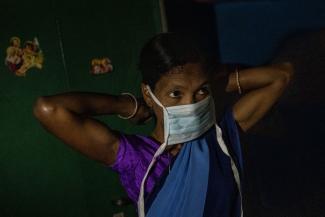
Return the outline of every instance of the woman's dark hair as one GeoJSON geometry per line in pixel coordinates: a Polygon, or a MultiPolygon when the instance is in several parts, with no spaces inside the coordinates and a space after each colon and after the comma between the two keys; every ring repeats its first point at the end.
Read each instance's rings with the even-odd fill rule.
{"type": "Polygon", "coordinates": [[[152,38],[146,43],[142,49],[140,56],[140,61],[138,66],[142,74],[143,83],[148,84],[151,88],[155,88],[155,85],[162,75],[168,72],[175,67],[184,65],[188,63],[200,63],[205,69],[205,61],[203,56],[200,50],[195,42],[191,39],[181,34],[177,33],[160,33],[152,38]]]}

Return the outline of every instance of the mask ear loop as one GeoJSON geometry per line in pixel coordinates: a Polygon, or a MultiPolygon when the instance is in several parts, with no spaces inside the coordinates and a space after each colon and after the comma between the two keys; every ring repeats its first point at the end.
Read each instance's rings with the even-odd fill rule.
{"type": "MultiPolygon", "coordinates": [[[[158,149],[155,153],[150,163],[143,179],[142,180],[141,184],[140,191],[137,204],[138,208],[138,216],[141,217],[145,217],[144,195],[144,186],[147,178],[150,171],[157,159],[157,157],[161,155],[164,151],[167,146],[167,143],[169,135],[169,125],[168,123],[164,123],[164,131],[165,129],[164,136],[164,142],[158,149]]],[[[147,85],[148,90],[151,96],[156,103],[161,107],[162,107],[164,114],[164,121],[168,121],[168,118],[165,118],[165,116],[168,116],[167,110],[166,109],[155,96],[152,92],[149,86],[147,85]]]]}
{"type": "Polygon", "coordinates": [[[153,93],[150,87],[151,86],[146,85],[146,89],[147,88],[150,95],[153,99],[157,105],[158,104],[160,107],[164,108],[164,107],[158,99],[153,93]]]}
{"type": "Polygon", "coordinates": [[[167,110],[158,99],[153,93],[151,90],[150,86],[146,85],[146,89],[147,88],[150,95],[155,102],[157,104],[163,109],[164,123],[164,142],[167,143],[169,135],[169,127],[168,116],[168,112],[167,110]]]}

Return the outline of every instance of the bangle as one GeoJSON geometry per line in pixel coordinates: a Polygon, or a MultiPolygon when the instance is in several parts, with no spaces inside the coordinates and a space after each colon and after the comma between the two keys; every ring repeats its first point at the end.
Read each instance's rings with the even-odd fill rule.
{"type": "Polygon", "coordinates": [[[122,116],[123,115],[118,115],[119,118],[127,120],[133,118],[137,112],[138,108],[138,103],[136,97],[130,93],[123,93],[120,95],[126,95],[132,98],[135,102],[135,108],[132,114],[126,117],[122,116]]]}
{"type": "Polygon", "coordinates": [[[240,85],[239,76],[239,71],[237,66],[236,68],[236,72],[235,70],[236,76],[236,81],[239,95],[240,94],[242,94],[242,90],[240,85]]]}

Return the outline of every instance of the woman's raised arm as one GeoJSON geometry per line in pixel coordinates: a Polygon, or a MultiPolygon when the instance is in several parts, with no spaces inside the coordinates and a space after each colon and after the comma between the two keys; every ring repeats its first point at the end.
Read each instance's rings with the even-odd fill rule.
{"type": "Polygon", "coordinates": [[[244,92],[243,96],[234,104],[233,109],[234,117],[242,129],[246,131],[252,127],[256,123],[260,120],[284,92],[293,75],[294,71],[293,67],[291,63],[283,63],[281,64],[273,65],[262,67],[251,68],[240,71],[239,75],[235,72],[230,74],[226,90],[227,92],[238,91],[238,84],[244,92]]]}
{"type": "Polygon", "coordinates": [[[48,96],[39,97],[34,106],[34,115],[40,122],[44,128],[70,146],[90,158],[108,165],[114,164],[118,148],[119,142],[117,133],[112,130],[106,125],[91,117],[93,115],[99,115],[118,114],[125,116],[131,115],[135,108],[135,102],[131,97],[126,95],[116,96],[105,94],[74,92],[48,96]]]}

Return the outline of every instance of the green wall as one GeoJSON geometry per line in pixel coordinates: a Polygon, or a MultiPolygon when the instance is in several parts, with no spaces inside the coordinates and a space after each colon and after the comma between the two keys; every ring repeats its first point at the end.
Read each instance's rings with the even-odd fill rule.
{"type": "MultiPolygon", "coordinates": [[[[103,166],[82,156],[65,145],[44,130],[32,115],[32,107],[35,100],[38,96],[73,90],[84,91],[106,92],[116,94],[127,91],[139,95],[141,76],[136,68],[139,52],[145,41],[160,30],[159,8],[157,0],[125,1],[113,0],[49,1],[33,0],[27,1],[9,0],[0,2],[0,24],[1,28],[0,41],[0,183],[0,217],[11,217],[29,216],[38,217],[94,217],[111,216],[117,212],[125,211],[127,216],[135,216],[134,207],[119,208],[111,205],[111,200],[125,195],[116,174],[103,166]],[[24,41],[37,37],[45,56],[44,68],[42,70],[32,69],[28,72],[26,77],[18,77],[11,73],[4,64],[5,52],[11,36],[18,36],[24,41]],[[113,61],[114,71],[107,75],[93,76],[89,74],[90,60],[94,57],[108,56],[113,61]],[[64,66],[60,46],[60,38],[62,43],[66,62],[66,69],[64,66]]],[[[148,133],[153,125],[137,127],[115,117],[102,117],[113,128],[123,130],[129,133],[148,133]]]]}

